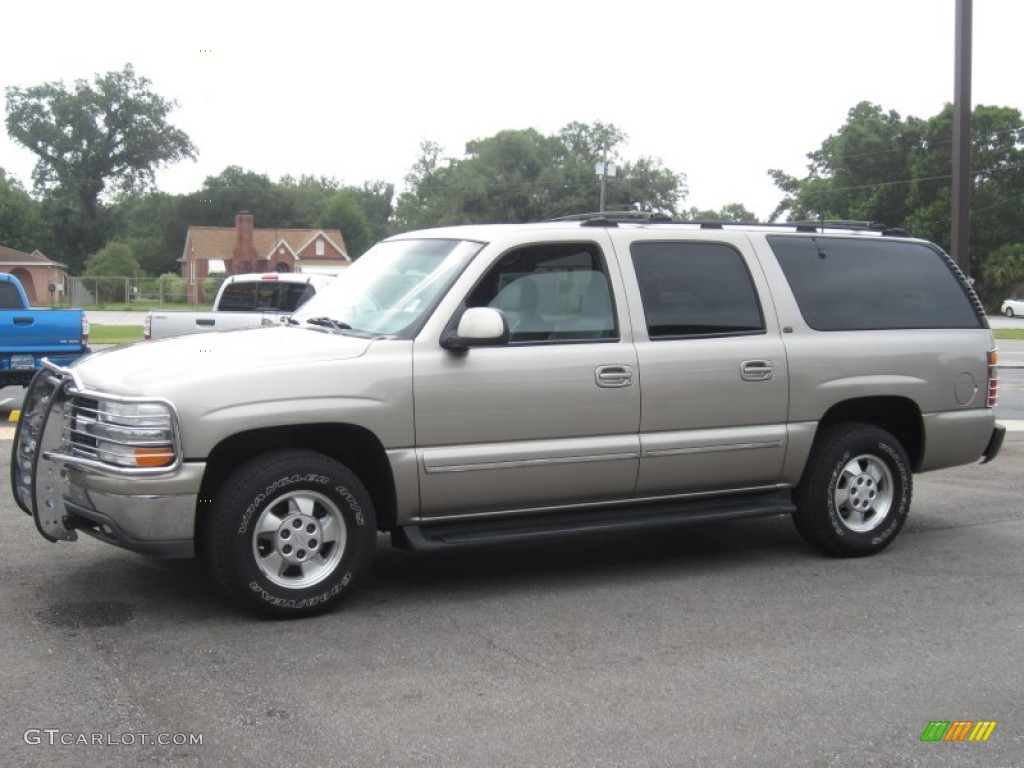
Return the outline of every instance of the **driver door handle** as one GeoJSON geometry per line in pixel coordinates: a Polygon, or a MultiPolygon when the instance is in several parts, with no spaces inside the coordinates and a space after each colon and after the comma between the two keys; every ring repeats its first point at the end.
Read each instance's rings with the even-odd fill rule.
{"type": "Polygon", "coordinates": [[[633,371],[630,366],[622,365],[605,365],[597,368],[595,374],[597,386],[605,388],[618,388],[630,386],[633,381],[633,371]]]}
{"type": "Polygon", "coordinates": [[[773,369],[771,361],[763,360],[749,360],[741,363],[740,369],[741,379],[748,381],[765,381],[773,378],[773,369]]]}

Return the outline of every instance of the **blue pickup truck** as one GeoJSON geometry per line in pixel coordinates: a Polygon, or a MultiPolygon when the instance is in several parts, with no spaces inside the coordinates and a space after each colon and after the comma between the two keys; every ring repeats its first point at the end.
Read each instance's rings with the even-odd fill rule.
{"type": "Polygon", "coordinates": [[[45,357],[62,367],[89,352],[88,341],[89,324],[84,312],[76,309],[68,310],[32,309],[22,286],[15,276],[0,273],[0,387],[28,384],[45,357]]]}

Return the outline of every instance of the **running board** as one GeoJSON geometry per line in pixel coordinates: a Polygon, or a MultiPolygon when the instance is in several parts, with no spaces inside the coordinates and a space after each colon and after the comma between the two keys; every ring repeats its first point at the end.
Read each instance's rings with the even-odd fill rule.
{"type": "Polygon", "coordinates": [[[392,545],[404,549],[423,551],[490,544],[541,540],[579,534],[652,529],[703,522],[788,514],[795,512],[789,491],[773,493],[650,505],[610,509],[606,507],[590,508],[580,511],[533,514],[522,516],[424,523],[402,526],[392,532],[392,545]]]}

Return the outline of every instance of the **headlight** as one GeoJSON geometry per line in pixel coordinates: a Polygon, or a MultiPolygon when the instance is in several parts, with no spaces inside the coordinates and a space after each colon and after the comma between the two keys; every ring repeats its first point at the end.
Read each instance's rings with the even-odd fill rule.
{"type": "Polygon", "coordinates": [[[176,456],[173,416],[169,407],[165,404],[157,402],[123,402],[99,399],[92,419],[84,418],[79,414],[77,430],[95,440],[96,457],[100,461],[118,466],[133,468],[157,468],[173,464],[176,456]]]}

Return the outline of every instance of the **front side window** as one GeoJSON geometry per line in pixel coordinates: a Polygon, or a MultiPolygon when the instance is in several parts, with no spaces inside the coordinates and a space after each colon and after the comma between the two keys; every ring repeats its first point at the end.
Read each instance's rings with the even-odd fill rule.
{"type": "Polygon", "coordinates": [[[820,331],[928,328],[978,328],[982,325],[965,288],[960,282],[941,253],[926,244],[867,238],[823,238],[786,235],[767,238],[792,289],[804,318],[810,327],[820,331]]]}
{"type": "Polygon", "coordinates": [[[607,273],[599,249],[593,244],[559,243],[532,245],[516,249],[503,255],[472,291],[466,303],[470,307],[491,307],[501,310],[508,319],[511,343],[530,343],[554,341],[610,340],[618,337],[614,306],[607,273]]]}
{"type": "Polygon", "coordinates": [[[638,281],[649,338],[653,340],[697,336],[762,333],[766,329],[756,290],[741,254],[730,246],[719,243],[689,242],[636,242],[631,247],[631,255],[638,281]]]}

